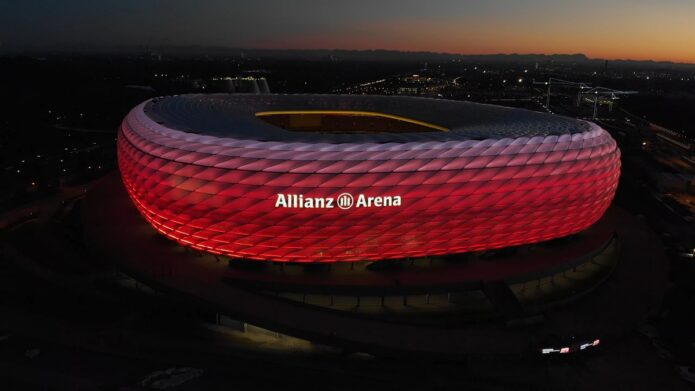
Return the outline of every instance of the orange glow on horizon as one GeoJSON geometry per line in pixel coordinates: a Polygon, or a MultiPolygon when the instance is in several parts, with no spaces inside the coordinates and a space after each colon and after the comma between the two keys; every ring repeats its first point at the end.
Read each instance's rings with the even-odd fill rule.
{"type": "Polygon", "coordinates": [[[578,21],[550,20],[544,24],[527,24],[523,21],[499,21],[501,27],[473,21],[459,24],[436,21],[416,20],[366,23],[343,31],[339,30],[328,33],[289,34],[281,40],[263,40],[255,42],[255,47],[285,49],[321,49],[421,51],[460,54],[569,54],[584,53],[588,58],[667,61],[687,63],[695,63],[695,31],[689,14],[666,18],[650,15],[640,20],[612,20],[603,14],[603,22],[597,20],[594,24],[578,21]]]}

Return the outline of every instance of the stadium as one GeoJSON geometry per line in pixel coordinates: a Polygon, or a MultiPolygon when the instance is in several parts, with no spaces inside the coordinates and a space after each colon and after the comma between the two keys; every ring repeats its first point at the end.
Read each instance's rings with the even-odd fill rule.
{"type": "Polygon", "coordinates": [[[302,262],[367,261],[462,253],[528,244],[567,236],[588,228],[602,216],[615,194],[619,173],[619,151],[608,133],[594,124],[540,113],[463,102],[395,97],[293,95],[193,95],[156,99],[137,106],[124,120],[118,142],[119,163],[126,188],[141,213],[158,231],[188,247],[220,255],[255,260],[302,262]]]}
{"type": "Polygon", "coordinates": [[[122,122],[117,141],[120,175],[106,178],[85,201],[82,214],[94,247],[131,277],[154,289],[196,303],[217,314],[217,322],[246,332],[250,326],[343,349],[378,354],[448,357],[564,352],[596,346],[597,340],[621,331],[642,319],[654,296],[638,289],[654,258],[649,251],[632,252],[632,243],[645,242],[630,231],[640,223],[611,205],[620,177],[620,152],[609,133],[594,123],[546,113],[467,102],[407,97],[348,95],[195,94],[154,98],[134,107],[122,122]],[[561,340],[547,344],[548,335],[562,335],[561,340]],[[534,332],[517,329],[532,324],[534,332]],[[623,306],[627,300],[640,305],[623,306]]]}

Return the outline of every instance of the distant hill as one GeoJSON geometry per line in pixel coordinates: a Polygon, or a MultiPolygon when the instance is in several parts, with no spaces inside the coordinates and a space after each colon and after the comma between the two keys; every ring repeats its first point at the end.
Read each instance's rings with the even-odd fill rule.
{"type": "MultiPolygon", "coordinates": [[[[548,63],[586,65],[602,65],[606,59],[588,57],[584,54],[484,54],[479,55],[430,52],[411,52],[391,50],[365,50],[299,49],[262,49],[213,46],[169,46],[151,47],[114,45],[110,46],[94,45],[58,45],[28,48],[16,48],[6,45],[0,47],[0,54],[11,55],[89,54],[135,55],[154,52],[167,56],[240,57],[321,60],[350,61],[460,61],[480,63],[548,63]]],[[[661,68],[695,70],[695,64],[660,61],[626,60],[610,60],[611,65],[633,66],[637,68],[661,68]]]]}

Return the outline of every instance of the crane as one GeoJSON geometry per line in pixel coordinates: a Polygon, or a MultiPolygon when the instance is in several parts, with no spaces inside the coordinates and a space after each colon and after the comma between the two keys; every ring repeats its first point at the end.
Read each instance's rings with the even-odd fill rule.
{"type": "Polygon", "coordinates": [[[609,111],[612,111],[613,104],[615,100],[620,99],[618,95],[623,95],[636,94],[638,91],[624,91],[612,89],[604,87],[595,87],[587,89],[579,94],[580,98],[584,94],[593,96],[593,112],[592,119],[597,120],[598,105],[600,97],[608,98],[609,111]]]}
{"type": "Polygon", "coordinates": [[[534,82],[535,85],[547,85],[546,108],[550,112],[550,105],[551,87],[563,87],[567,88],[572,87],[578,89],[575,105],[579,107],[584,95],[588,95],[593,96],[593,110],[592,119],[597,119],[599,99],[602,97],[609,99],[609,110],[612,111],[613,103],[615,100],[619,99],[619,95],[636,94],[636,91],[622,91],[599,86],[593,87],[585,82],[574,82],[551,77],[550,77],[547,82],[534,82]]]}
{"type": "Polygon", "coordinates": [[[577,98],[576,105],[579,106],[581,99],[581,95],[583,90],[591,88],[587,83],[581,82],[574,82],[551,77],[550,77],[547,82],[536,82],[534,81],[533,85],[543,85],[547,86],[546,107],[547,110],[550,111],[550,104],[551,88],[555,86],[556,87],[574,87],[578,88],[578,93],[577,98]]]}

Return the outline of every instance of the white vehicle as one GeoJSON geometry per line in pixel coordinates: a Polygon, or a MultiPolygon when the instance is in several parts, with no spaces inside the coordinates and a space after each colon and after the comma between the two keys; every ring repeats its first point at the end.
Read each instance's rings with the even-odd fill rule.
{"type": "Polygon", "coordinates": [[[645,324],[639,328],[639,332],[643,335],[652,340],[658,337],[660,335],[659,334],[655,327],[649,324],[645,324]]]}
{"type": "Polygon", "coordinates": [[[161,390],[176,387],[184,383],[197,378],[203,374],[203,370],[194,368],[169,368],[169,369],[153,372],[147,376],[140,382],[140,386],[148,388],[161,390]]]}
{"type": "Polygon", "coordinates": [[[653,339],[652,344],[657,351],[659,356],[663,359],[666,360],[670,360],[674,359],[672,354],[666,347],[661,340],[657,339],[653,339]]]}
{"type": "Polygon", "coordinates": [[[682,248],[680,253],[678,254],[682,257],[687,258],[695,258],[695,248],[689,249],[691,248],[682,248]]]}
{"type": "Polygon", "coordinates": [[[681,378],[685,380],[687,382],[691,384],[695,385],[695,368],[691,367],[683,366],[679,366],[678,368],[678,372],[681,378]]]}
{"type": "Polygon", "coordinates": [[[40,349],[39,349],[33,348],[35,349],[30,349],[26,350],[24,354],[26,358],[32,359],[36,357],[40,354],[40,349]]]}

